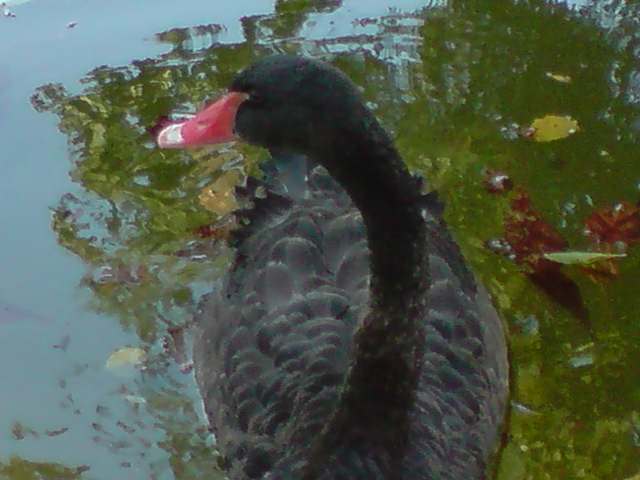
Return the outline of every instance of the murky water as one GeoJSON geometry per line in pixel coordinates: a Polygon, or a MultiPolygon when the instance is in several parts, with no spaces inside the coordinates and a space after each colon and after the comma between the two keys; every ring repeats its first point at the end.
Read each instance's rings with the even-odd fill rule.
{"type": "Polygon", "coordinates": [[[349,1],[284,2],[237,0],[233,2],[123,2],[34,1],[7,3],[12,15],[0,17],[0,122],[2,145],[0,188],[0,478],[177,478],[223,478],[201,415],[197,393],[188,369],[188,324],[199,297],[224,268],[228,253],[209,226],[226,206],[207,200],[208,192],[228,189],[240,171],[250,171],[265,153],[241,145],[207,153],[158,152],[146,131],[158,117],[176,110],[189,111],[222,90],[235,71],[268,52],[295,52],[333,61],[362,86],[370,105],[395,134],[400,150],[411,167],[424,173],[447,203],[447,217],[471,264],[491,291],[509,329],[514,374],[513,405],[507,442],[498,469],[500,479],[557,478],[624,479],[640,473],[640,301],[636,291],[640,264],[637,233],[608,229],[619,237],[613,247],[628,255],[595,271],[567,265],[550,277],[536,275],[526,257],[530,244],[516,244],[517,262],[496,253],[495,239],[517,239],[523,216],[540,220],[526,238],[543,233],[572,250],[595,248],[584,232],[587,217],[626,201],[631,231],[637,226],[633,206],[638,201],[640,180],[640,5],[634,1],[570,2],[574,10],[541,2],[349,1]],[[568,115],[579,122],[578,132],[550,143],[536,143],[526,127],[549,114],[568,115]],[[146,352],[142,368],[107,368],[108,359],[119,348],[146,352]],[[515,187],[509,192],[489,193],[486,170],[506,172],[515,187]],[[521,210],[523,196],[530,198],[530,210],[521,210]]]}

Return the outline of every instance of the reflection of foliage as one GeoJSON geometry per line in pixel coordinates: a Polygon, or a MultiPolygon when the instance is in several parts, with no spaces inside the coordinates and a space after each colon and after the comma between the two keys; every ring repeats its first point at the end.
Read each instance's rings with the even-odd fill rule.
{"type": "MultiPolygon", "coordinates": [[[[441,190],[456,192],[448,197],[448,213],[469,256],[481,262],[498,261],[477,252],[483,241],[502,233],[496,218],[505,218],[509,195],[489,204],[478,180],[482,165],[503,170],[531,195],[536,206],[553,225],[563,226],[561,234],[577,247],[588,243],[583,235],[584,219],[595,205],[638,197],[634,180],[639,175],[636,139],[628,131],[635,115],[606,82],[614,51],[588,23],[573,21],[563,7],[546,8],[535,15],[530,7],[543,2],[482,2],[482,9],[473,2],[458,2],[450,15],[428,18],[423,28],[424,87],[413,90],[419,98],[398,128],[400,144],[409,162],[415,159],[436,174],[430,176],[441,190]],[[552,146],[537,145],[509,136],[510,123],[523,124],[549,113],[563,113],[579,119],[583,133],[552,146]],[[545,73],[559,71],[573,79],[571,86],[552,81],[545,73]],[[570,210],[559,208],[563,203],[575,207],[570,210]],[[426,104],[428,115],[420,115],[426,104]]],[[[534,410],[529,414],[513,411],[510,429],[511,442],[505,452],[500,478],[624,478],[640,470],[639,448],[630,442],[633,412],[637,410],[639,371],[629,369],[629,361],[640,354],[637,344],[627,336],[640,333],[627,316],[638,308],[638,300],[631,292],[638,261],[629,258],[624,276],[615,286],[615,301],[610,286],[592,285],[582,276],[574,276],[595,324],[591,333],[560,309],[536,306],[542,297],[510,272],[486,264],[478,270],[491,273],[490,287],[504,311],[524,320],[533,313],[540,327],[528,335],[514,327],[511,346],[514,356],[514,400],[534,410]],[[581,347],[595,341],[587,363],[572,363],[581,347]]],[[[631,63],[625,53],[616,62],[631,63]]]]}
{"type": "Polygon", "coordinates": [[[340,0],[279,0],[276,4],[275,8],[276,14],[266,19],[262,22],[262,28],[269,28],[274,38],[287,38],[295,35],[298,29],[306,18],[309,13],[322,11],[329,12],[336,9],[341,4],[340,0]]]}
{"type": "Polygon", "coordinates": [[[184,391],[185,385],[175,382],[154,391],[143,391],[148,401],[148,408],[156,414],[157,422],[165,428],[166,435],[164,439],[158,442],[158,446],[167,452],[172,471],[176,479],[185,480],[195,480],[203,478],[222,479],[222,475],[216,474],[219,460],[214,452],[210,434],[194,410],[194,405],[198,405],[198,401],[186,395],[184,391]]]}
{"type": "MultiPolygon", "coordinates": [[[[239,146],[214,152],[157,151],[146,131],[160,116],[180,108],[191,110],[224,88],[234,73],[257,55],[274,50],[311,52],[331,59],[360,85],[369,104],[396,135],[398,144],[410,167],[424,173],[447,201],[447,216],[473,265],[488,285],[511,325],[515,388],[510,437],[499,472],[502,479],[555,478],[620,479],[640,471],[638,412],[640,373],[635,366],[640,355],[637,292],[638,256],[630,252],[614,285],[597,284],[573,271],[568,272],[579,286],[594,325],[591,331],[536,290],[514,265],[484,250],[485,241],[501,234],[510,196],[489,196],[481,183],[485,167],[507,172],[517,186],[527,192],[540,215],[560,232],[572,247],[584,246],[583,221],[595,206],[635,200],[638,170],[637,134],[630,126],[639,112],[629,101],[629,89],[614,88],[607,81],[614,61],[627,87],[632,83],[633,51],[603,40],[600,30],[559,6],[545,6],[543,1],[453,2],[424,16],[391,14],[384,19],[361,19],[359,26],[374,27],[375,34],[314,41],[295,36],[308,14],[334,10],[336,2],[278,1],[276,15],[243,19],[248,44],[210,47],[195,52],[188,39],[195,35],[216,37],[219,26],[176,29],[159,36],[175,46],[163,59],[138,62],[127,68],[98,68],[87,76],[83,93],[73,96],[56,86],[42,87],[33,101],[37,108],[55,113],[74,150],[72,174],[86,192],[61,198],[52,223],[61,244],[87,262],[92,270],[84,282],[94,291],[98,309],[116,314],[124,326],[135,328],[141,338],[151,342],[169,326],[186,324],[199,296],[224,266],[228,252],[207,234],[216,218],[200,204],[199,196],[223,176],[222,170],[256,163],[257,151],[239,146]],[[524,141],[512,133],[535,119],[551,113],[570,115],[579,120],[582,134],[545,145],[524,141]],[[548,72],[571,76],[570,85],[552,80],[548,72]]],[[[180,478],[196,478],[209,461],[204,433],[192,438],[187,432],[196,429],[197,419],[177,387],[146,395],[161,424],[169,426],[162,447],[170,453],[174,473],[180,478]],[[166,413],[179,410],[191,412],[179,421],[166,413]],[[185,452],[200,460],[185,461],[185,452]]]]}
{"type": "MultiPolygon", "coordinates": [[[[33,99],[37,109],[55,112],[60,118],[60,129],[68,135],[74,158],[71,176],[84,186],[84,192],[64,195],[54,211],[53,227],[61,244],[81,257],[90,267],[83,284],[92,289],[95,309],[116,316],[125,327],[134,329],[152,350],[168,329],[187,325],[199,297],[225,264],[225,246],[200,233],[217,218],[200,206],[198,196],[202,189],[224,177],[225,170],[247,168],[244,158],[256,151],[239,149],[189,154],[156,150],[146,128],[180,104],[192,109],[224,86],[245,59],[247,49],[236,47],[169,68],[163,62],[172,63],[174,56],[190,55],[186,49],[176,49],[161,61],[138,62],[133,67],[118,69],[98,68],[85,77],[87,88],[79,95],[71,96],[57,85],[44,86],[33,99]],[[222,70],[217,67],[218,62],[228,66],[222,70]]],[[[212,455],[208,432],[198,428],[197,400],[184,392],[194,393],[192,381],[169,368],[173,361],[154,354],[154,374],[137,386],[143,390],[148,412],[155,418],[155,428],[164,430],[164,439],[156,439],[158,447],[165,450],[175,476],[182,479],[201,478],[206,471],[215,479],[216,457],[212,455]]],[[[124,436],[118,425],[104,427],[104,446],[109,449],[114,435],[124,436]]],[[[125,434],[120,445],[139,445],[138,434],[125,434]]],[[[119,416],[120,424],[129,425],[125,417],[119,416]]],[[[159,465],[149,464],[151,471],[157,470],[159,465]]]]}
{"type": "MultiPolygon", "coordinates": [[[[196,64],[169,69],[157,63],[139,62],[135,68],[111,70],[103,67],[92,72],[84,81],[92,86],[81,95],[69,97],[61,87],[45,86],[34,99],[37,109],[54,111],[61,116],[60,130],[68,134],[77,159],[71,175],[94,195],[81,199],[69,194],[64,197],[54,215],[54,226],[62,243],[99,270],[89,282],[102,299],[117,298],[118,302],[103,303],[102,309],[119,311],[124,322],[135,320],[141,338],[152,339],[155,321],[148,302],[172,300],[178,306],[187,304],[192,297],[187,285],[200,275],[210,275],[211,264],[205,260],[211,244],[195,237],[196,228],[212,222],[211,214],[199,206],[197,195],[205,184],[215,182],[222,170],[213,168],[220,158],[228,159],[229,155],[223,151],[205,161],[184,153],[157,151],[145,129],[178,103],[201,103],[210,92],[219,91],[238,65],[227,61],[229,69],[208,75],[215,70],[209,57],[196,64]],[[182,260],[197,255],[201,263],[182,260]],[[198,76],[197,71],[208,72],[198,76]]],[[[228,163],[239,163],[243,156],[236,151],[228,163]]]]}
{"type": "Polygon", "coordinates": [[[33,462],[16,457],[12,457],[7,464],[0,463],[0,478],[4,478],[14,480],[33,480],[48,479],[67,480],[80,479],[84,467],[79,467],[75,469],[68,468],[57,464],[33,462]]]}
{"type": "Polygon", "coordinates": [[[218,37],[224,30],[223,26],[215,24],[209,25],[202,25],[186,28],[176,28],[157,34],[156,39],[160,42],[174,44],[175,53],[179,55],[188,55],[189,52],[194,51],[195,44],[194,39],[197,39],[197,45],[201,48],[203,44],[210,48],[216,41],[218,37]]]}
{"type": "Polygon", "coordinates": [[[502,468],[505,478],[587,478],[591,479],[614,478],[626,478],[610,473],[618,471],[634,472],[633,468],[637,468],[637,462],[630,461],[628,466],[636,466],[631,468],[620,468],[619,445],[628,443],[629,439],[630,422],[611,419],[602,419],[596,423],[589,425],[575,419],[574,413],[570,410],[556,410],[539,417],[517,418],[512,421],[511,428],[512,441],[503,453],[503,463],[502,468]],[[561,440],[555,447],[549,448],[549,435],[561,440]],[[532,469],[532,464],[541,465],[532,469]]]}

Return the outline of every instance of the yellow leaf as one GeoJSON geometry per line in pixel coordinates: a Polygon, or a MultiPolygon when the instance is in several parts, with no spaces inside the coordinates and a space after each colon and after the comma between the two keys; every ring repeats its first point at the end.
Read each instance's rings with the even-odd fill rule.
{"type": "Polygon", "coordinates": [[[134,347],[124,347],[114,351],[109,357],[106,362],[106,368],[111,370],[125,367],[136,366],[143,362],[146,357],[146,353],[143,349],[134,347]]]}
{"type": "Polygon", "coordinates": [[[224,216],[236,210],[238,206],[235,196],[235,187],[239,182],[241,178],[241,173],[237,170],[229,170],[223,174],[212,184],[202,190],[199,196],[199,201],[202,206],[208,210],[215,213],[220,216],[224,216]]]}
{"type": "Polygon", "coordinates": [[[533,135],[533,139],[538,142],[548,142],[565,138],[579,131],[579,127],[578,122],[569,116],[548,115],[544,117],[534,120],[531,127],[534,131],[533,135]]]}
{"type": "Polygon", "coordinates": [[[546,72],[546,76],[549,78],[554,80],[560,83],[564,83],[566,84],[570,83],[572,80],[571,76],[566,75],[558,74],[550,72],[546,72]]]}

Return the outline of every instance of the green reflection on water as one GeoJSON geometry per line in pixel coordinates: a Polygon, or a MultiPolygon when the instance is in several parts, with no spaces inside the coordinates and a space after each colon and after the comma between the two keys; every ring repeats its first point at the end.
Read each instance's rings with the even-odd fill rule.
{"type": "Polygon", "coordinates": [[[49,479],[70,480],[80,478],[81,470],[77,469],[72,469],[56,464],[41,463],[28,461],[13,456],[7,464],[0,463],[0,478],[4,478],[12,480],[30,480],[49,479]]]}
{"type": "MultiPolygon", "coordinates": [[[[195,107],[222,90],[236,72],[257,57],[274,51],[313,52],[334,62],[363,87],[365,98],[394,135],[408,165],[425,175],[447,204],[446,217],[472,266],[490,290],[509,328],[513,371],[513,402],[508,437],[498,470],[499,479],[585,478],[590,479],[622,479],[640,472],[640,321],[636,279],[640,271],[638,250],[631,248],[615,279],[594,281],[574,267],[563,270],[576,286],[589,318],[580,320],[535,286],[518,266],[484,248],[487,240],[502,236],[511,196],[489,194],[483,183],[486,168],[507,172],[519,191],[528,192],[535,209],[566,239],[573,250],[587,248],[583,221],[594,209],[622,201],[636,202],[640,177],[638,109],[628,102],[639,36],[624,23],[608,36],[585,16],[539,2],[451,2],[451,7],[367,20],[378,32],[365,39],[355,36],[319,42],[306,41],[296,35],[310,13],[332,11],[330,2],[280,2],[275,15],[244,19],[246,43],[189,51],[180,42],[191,33],[177,29],[163,39],[176,45],[164,58],[137,62],[126,68],[103,67],[86,75],[84,93],[72,97],[56,85],[44,86],[33,100],[38,109],[55,112],[74,152],[73,177],[88,191],[84,197],[64,197],[52,223],[61,243],[96,269],[107,268],[119,281],[109,281],[98,275],[87,280],[95,295],[95,308],[113,313],[151,344],[171,325],[184,325],[213,275],[222,271],[229,253],[217,242],[196,233],[216,219],[199,205],[198,192],[223,174],[214,166],[222,160],[252,170],[265,153],[243,146],[203,154],[155,150],[145,129],[173,109],[195,107]],[[520,128],[547,114],[567,114],[578,120],[582,130],[568,139],[540,145],[519,137],[520,128]],[[83,223],[73,211],[80,206],[97,214],[83,223]],[[556,82],[549,74],[569,75],[571,83],[556,82]]],[[[168,414],[180,402],[192,402],[176,389],[166,389],[152,406],[168,436],[161,446],[169,453],[176,478],[192,478],[215,467],[201,430],[195,442],[188,432],[201,429],[195,414],[180,422],[168,414]]]]}

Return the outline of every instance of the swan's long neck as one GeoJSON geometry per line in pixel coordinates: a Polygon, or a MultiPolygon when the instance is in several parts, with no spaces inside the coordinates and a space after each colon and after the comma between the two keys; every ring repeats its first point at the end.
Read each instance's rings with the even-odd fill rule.
{"type": "Polygon", "coordinates": [[[362,131],[364,135],[337,136],[346,140],[332,143],[330,162],[324,160],[332,175],[341,183],[363,215],[371,256],[370,309],[355,335],[352,363],[336,413],[315,450],[315,459],[341,455],[341,450],[365,449],[379,453],[377,461],[391,478],[407,442],[409,423],[408,413],[413,403],[422,360],[424,340],[422,321],[426,308],[426,296],[429,284],[427,236],[421,209],[419,184],[409,173],[388,136],[371,115],[365,118],[366,126],[362,131]]]}

